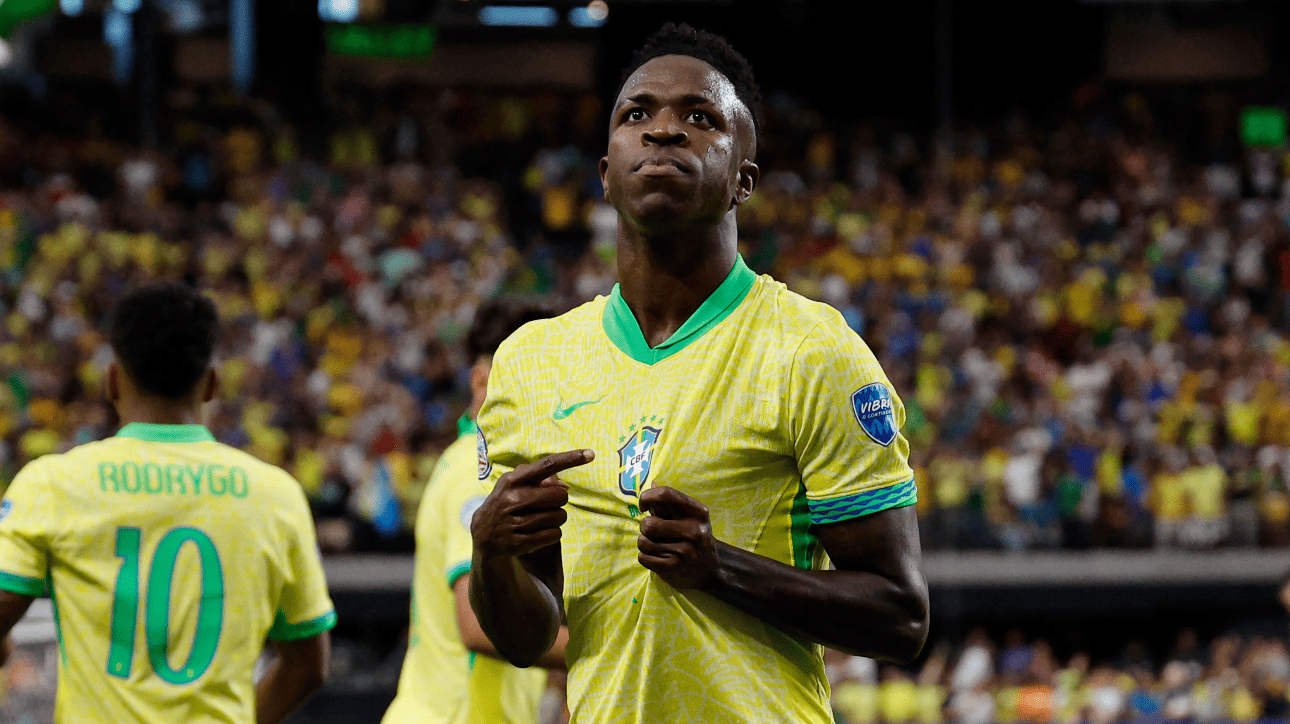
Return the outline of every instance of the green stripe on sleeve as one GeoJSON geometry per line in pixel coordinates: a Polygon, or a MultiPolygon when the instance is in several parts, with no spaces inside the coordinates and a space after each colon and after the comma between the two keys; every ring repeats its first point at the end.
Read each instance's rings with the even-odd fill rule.
{"type": "Polygon", "coordinates": [[[917,490],[914,479],[910,478],[906,481],[885,487],[839,498],[810,501],[809,505],[812,519],[815,524],[828,524],[856,518],[890,509],[912,505],[917,502],[917,490]]]}
{"type": "Polygon", "coordinates": [[[40,597],[46,594],[46,584],[44,579],[28,577],[0,571],[0,590],[31,597],[40,597]]]}
{"type": "Polygon", "coordinates": [[[280,641],[293,641],[313,637],[331,629],[336,625],[338,619],[334,610],[316,618],[295,624],[287,623],[283,614],[280,610],[272,627],[268,633],[267,638],[280,641]]]}
{"type": "Polygon", "coordinates": [[[457,563],[449,568],[446,575],[448,585],[450,588],[454,586],[456,581],[463,575],[469,572],[471,568],[471,561],[468,560],[457,563]]]}

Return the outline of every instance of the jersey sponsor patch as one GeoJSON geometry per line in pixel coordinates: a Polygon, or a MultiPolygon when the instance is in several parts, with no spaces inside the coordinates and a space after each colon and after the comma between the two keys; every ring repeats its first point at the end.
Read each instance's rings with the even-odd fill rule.
{"type": "Polygon", "coordinates": [[[894,441],[897,433],[890,393],[886,385],[880,382],[875,382],[861,388],[851,395],[851,405],[857,421],[866,434],[875,442],[885,447],[894,441]]]}
{"type": "Polygon", "coordinates": [[[468,530],[471,528],[473,516],[485,501],[486,497],[481,495],[470,498],[463,504],[460,514],[460,519],[463,526],[468,530]]]}
{"type": "Polygon", "coordinates": [[[486,480],[489,476],[492,469],[492,465],[489,459],[487,442],[482,428],[477,427],[476,431],[478,462],[478,480],[486,480]]]}
{"type": "Polygon", "coordinates": [[[619,486],[622,493],[638,497],[645,484],[650,471],[655,447],[662,430],[646,426],[635,431],[618,451],[619,457],[619,486]]]}
{"type": "Polygon", "coordinates": [[[0,500],[0,521],[2,521],[11,513],[13,506],[12,501],[8,499],[0,500]]]}

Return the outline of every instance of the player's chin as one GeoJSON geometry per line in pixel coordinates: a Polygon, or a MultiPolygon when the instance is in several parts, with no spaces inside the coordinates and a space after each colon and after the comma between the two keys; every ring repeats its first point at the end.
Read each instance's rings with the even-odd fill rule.
{"type": "Polygon", "coordinates": [[[695,203],[692,194],[688,195],[659,191],[639,197],[629,204],[630,214],[633,223],[639,230],[650,233],[664,233],[685,228],[696,215],[695,203]]]}

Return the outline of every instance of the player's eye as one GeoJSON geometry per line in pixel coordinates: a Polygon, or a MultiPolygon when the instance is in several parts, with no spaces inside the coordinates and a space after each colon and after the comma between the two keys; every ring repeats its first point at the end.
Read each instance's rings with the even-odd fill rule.
{"type": "Polygon", "coordinates": [[[705,111],[695,110],[688,113],[687,120],[697,124],[704,124],[713,125],[713,117],[705,111]]]}
{"type": "Polygon", "coordinates": [[[629,110],[625,113],[624,118],[627,121],[637,121],[644,120],[646,116],[644,110],[640,108],[634,108],[629,110]]]}

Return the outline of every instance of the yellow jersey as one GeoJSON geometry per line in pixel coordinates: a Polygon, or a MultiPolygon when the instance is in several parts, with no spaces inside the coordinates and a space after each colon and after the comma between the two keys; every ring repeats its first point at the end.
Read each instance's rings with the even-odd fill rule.
{"type": "Polygon", "coordinates": [[[284,471],[218,442],[203,426],[130,423],[114,437],[32,460],[15,478],[0,505],[0,589],[34,597],[46,592],[53,600],[60,650],[55,721],[160,724],[210,722],[249,724],[255,720],[253,668],[268,639],[293,640],[314,636],[333,627],[336,619],[319,558],[311,515],[300,485],[284,471]]]}
{"type": "Polygon", "coordinates": [[[416,551],[409,642],[396,697],[383,718],[383,724],[536,724],[547,672],[539,668],[519,669],[497,659],[477,655],[464,647],[458,626],[454,583],[470,571],[473,548],[470,526],[472,516],[485,498],[476,474],[475,424],[463,417],[458,429],[462,436],[445,450],[426,488],[416,518],[416,551]]]}
{"type": "Polygon", "coordinates": [[[716,539],[805,570],[828,565],[811,525],[833,523],[917,502],[905,437],[900,435],[905,409],[870,350],[833,308],[803,298],[767,276],[757,276],[739,259],[724,282],[665,343],[650,349],[619,289],[555,319],[529,323],[506,341],[495,355],[477,440],[480,478],[492,481],[513,467],[567,449],[594,448],[596,460],[560,474],[569,487],[568,519],[563,528],[564,594],[569,635],[569,707],[575,724],[695,722],[833,722],[821,648],[775,628],[700,591],[676,591],[638,563],[639,491],[650,485],[671,485],[707,505],[716,539]]]}

